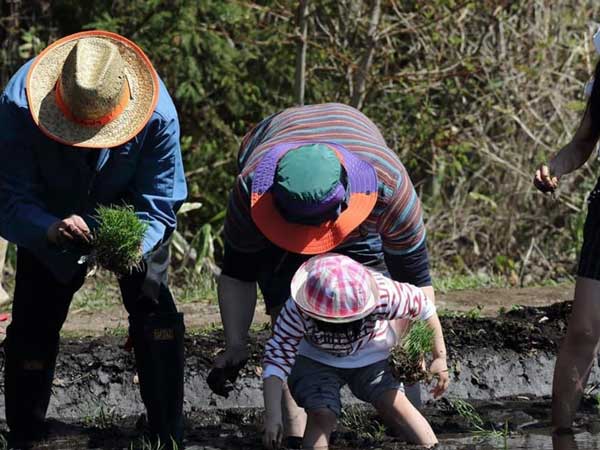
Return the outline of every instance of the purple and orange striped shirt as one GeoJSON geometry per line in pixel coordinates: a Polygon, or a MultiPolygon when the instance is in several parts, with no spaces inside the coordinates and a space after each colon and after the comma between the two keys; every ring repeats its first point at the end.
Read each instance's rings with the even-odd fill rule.
{"type": "Polygon", "coordinates": [[[290,108],[269,117],[254,127],[243,139],[238,157],[239,174],[229,200],[224,232],[227,241],[234,250],[247,253],[259,251],[267,247],[268,241],[251,220],[249,194],[254,170],[264,154],[276,144],[296,141],[334,142],[342,145],[375,168],[379,182],[378,200],[371,214],[335,251],[347,254],[355,253],[378,258],[382,262],[382,251],[392,255],[408,254],[423,244],[425,237],[421,204],[406,170],[394,152],[388,148],[380,132],[373,122],[353,107],[336,103],[323,104],[290,108]]]}
{"type": "Polygon", "coordinates": [[[378,273],[374,273],[379,295],[377,305],[373,312],[365,319],[358,335],[353,341],[349,340],[343,335],[335,335],[335,339],[331,339],[331,333],[321,332],[316,326],[312,318],[299,309],[291,298],[286,302],[277,319],[272,336],[266,344],[263,362],[263,377],[276,376],[285,380],[289,374],[298,354],[328,365],[341,368],[354,368],[367,366],[387,358],[390,350],[396,341],[396,335],[388,321],[396,319],[427,320],[436,312],[435,306],[426,296],[421,289],[409,284],[396,282],[378,273]]]}

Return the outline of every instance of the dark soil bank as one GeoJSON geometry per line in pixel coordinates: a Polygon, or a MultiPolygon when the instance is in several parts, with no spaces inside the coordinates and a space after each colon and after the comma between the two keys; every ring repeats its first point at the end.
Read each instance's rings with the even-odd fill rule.
{"type": "MultiPolygon", "coordinates": [[[[565,332],[570,303],[563,303],[544,308],[527,308],[516,310],[494,319],[479,319],[459,317],[443,317],[443,324],[447,339],[452,383],[447,398],[478,400],[478,412],[483,416],[487,429],[493,426],[499,429],[506,423],[514,433],[527,429],[543,429],[548,423],[551,379],[557,345],[565,332]]],[[[69,340],[62,344],[49,416],[65,421],[56,424],[55,437],[44,448],[128,448],[130,440],[139,434],[141,414],[143,410],[135,380],[133,355],[122,348],[124,338],[107,336],[102,338],[69,340]]],[[[226,399],[213,395],[204,381],[214,355],[222,344],[221,333],[214,331],[189,336],[186,342],[187,352],[185,388],[189,448],[256,448],[260,443],[257,430],[262,402],[260,375],[260,358],[262,346],[269,333],[266,329],[253,334],[252,356],[238,383],[238,388],[226,399]]],[[[351,433],[340,429],[338,443],[360,448],[378,443],[384,436],[381,429],[368,414],[358,413],[348,419],[359,421],[350,425],[351,433]]],[[[448,400],[428,403],[425,410],[438,434],[468,433],[474,427],[459,416],[448,400]]],[[[590,400],[580,421],[585,430],[595,432],[596,404],[590,400]]],[[[448,437],[447,448],[459,448],[470,443],[462,439],[448,437]]],[[[590,383],[600,383],[600,373],[595,367],[590,383]]],[[[353,403],[346,393],[346,404],[353,403]]]]}

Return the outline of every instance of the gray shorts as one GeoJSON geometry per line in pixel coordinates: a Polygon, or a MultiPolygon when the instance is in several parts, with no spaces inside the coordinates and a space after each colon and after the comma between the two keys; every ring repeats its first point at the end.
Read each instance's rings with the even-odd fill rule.
{"type": "Polygon", "coordinates": [[[340,389],[347,384],[354,395],[359,399],[372,404],[386,391],[393,390],[404,392],[402,384],[393,377],[387,359],[364,367],[343,369],[323,364],[299,355],[288,379],[288,384],[291,393],[298,405],[308,411],[325,408],[331,409],[339,418],[341,411],[340,389]]]}

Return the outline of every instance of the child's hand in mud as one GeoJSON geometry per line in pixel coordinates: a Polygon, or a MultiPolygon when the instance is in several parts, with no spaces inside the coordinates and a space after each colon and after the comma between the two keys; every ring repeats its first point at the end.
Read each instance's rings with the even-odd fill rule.
{"type": "Polygon", "coordinates": [[[554,192],[558,186],[558,177],[551,175],[549,166],[545,164],[542,164],[537,168],[534,179],[534,184],[537,189],[544,193],[550,192],[554,192]]]}
{"type": "Polygon", "coordinates": [[[449,382],[449,376],[446,359],[445,357],[440,357],[433,360],[430,366],[429,372],[434,379],[437,379],[437,383],[430,392],[435,398],[439,398],[448,388],[449,382]]]}
{"type": "Polygon", "coordinates": [[[280,414],[266,414],[265,419],[263,439],[263,444],[266,449],[273,450],[282,448],[283,432],[283,424],[282,419],[280,414]]]}

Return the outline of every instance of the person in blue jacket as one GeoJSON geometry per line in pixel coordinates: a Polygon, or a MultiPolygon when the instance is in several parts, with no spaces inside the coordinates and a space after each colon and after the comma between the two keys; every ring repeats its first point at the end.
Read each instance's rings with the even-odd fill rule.
{"type": "Polygon", "coordinates": [[[148,226],[142,245],[143,259],[139,268],[118,277],[122,297],[129,316],[129,331],[135,354],[142,398],[147,410],[150,436],[170,448],[176,443],[181,450],[183,430],[183,315],[178,312],[166,280],[169,257],[168,242],[176,227],[176,213],[187,194],[180,147],[178,117],[171,98],[146,55],[132,42],[117,34],[101,31],[89,31],[68,36],[53,43],[34,59],[21,67],[9,82],[0,98],[0,235],[17,245],[16,283],[12,316],[5,343],[5,404],[11,445],[17,447],[41,438],[48,432],[45,417],[50,397],[60,332],[74,294],[83,284],[87,269],[80,259],[91,239],[97,205],[128,204],[148,226]]]}

